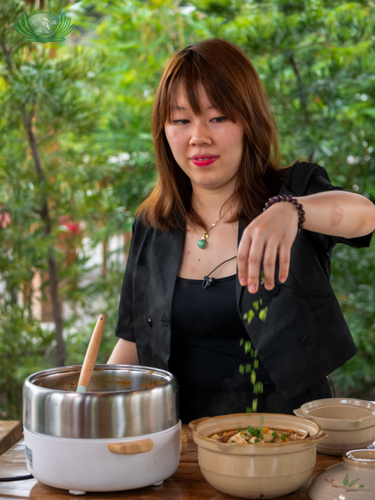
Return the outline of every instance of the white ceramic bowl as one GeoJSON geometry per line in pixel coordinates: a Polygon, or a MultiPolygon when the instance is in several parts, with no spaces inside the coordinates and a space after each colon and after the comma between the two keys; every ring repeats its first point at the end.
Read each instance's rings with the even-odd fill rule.
{"type": "Polygon", "coordinates": [[[353,500],[374,500],[375,496],[375,450],[353,450],[343,455],[343,462],[335,465],[328,468],[313,481],[308,491],[309,498],[313,500],[334,500],[338,499],[353,500]]]}
{"type": "Polygon", "coordinates": [[[348,451],[355,449],[365,448],[374,442],[375,438],[375,404],[371,402],[355,399],[333,398],[310,401],[294,411],[295,415],[311,420],[318,424],[328,437],[324,442],[318,444],[317,449],[320,453],[339,456],[348,451]]]}
{"type": "Polygon", "coordinates": [[[311,476],[316,460],[316,445],[326,437],[317,424],[308,420],[289,415],[277,414],[244,414],[234,414],[196,420],[189,424],[193,431],[193,438],[198,446],[198,457],[201,471],[206,480],[217,490],[237,497],[252,499],[261,498],[266,499],[279,497],[295,491],[311,476]],[[282,443],[239,444],[218,442],[208,437],[215,433],[248,426],[257,427],[263,425],[271,428],[292,429],[303,433],[308,432],[310,436],[301,440],[282,443]]]}

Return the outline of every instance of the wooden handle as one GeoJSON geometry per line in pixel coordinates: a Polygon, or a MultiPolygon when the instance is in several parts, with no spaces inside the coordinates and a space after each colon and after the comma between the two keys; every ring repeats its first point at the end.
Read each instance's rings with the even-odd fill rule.
{"type": "Polygon", "coordinates": [[[144,453],[150,451],[153,447],[153,441],[149,438],[130,442],[108,443],[107,446],[108,450],[112,453],[117,454],[127,454],[125,455],[144,453]]]}
{"type": "Polygon", "coordinates": [[[81,371],[79,379],[77,389],[81,387],[87,388],[89,384],[95,365],[99,350],[103,335],[106,318],[105,314],[101,314],[98,319],[91,338],[85,357],[81,371]]]}

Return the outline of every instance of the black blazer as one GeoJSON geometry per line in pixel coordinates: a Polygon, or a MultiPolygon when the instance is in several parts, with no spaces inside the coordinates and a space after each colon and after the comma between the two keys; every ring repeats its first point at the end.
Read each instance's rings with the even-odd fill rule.
{"type": "MultiPolygon", "coordinates": [[[[329,281],[331,250],[338,241],[358,248],[369,246],[372,235],[350,239],[328,236],[303,230],[297,236],[291,249],[290,270],[286,282],[282,283],[278,281],[278,265],[276,271],[275,287],[268,291],[262,285],[256,294],[251,294],[236,281],[236,295],[238,312],[261,361],[278,389],[287,400],[299,394],[343,364],[356,353],[355,345],[329,281]],[[254,302],[260,299],[268,309],[266,321],[262,321],[255,316],[250,324],[243,320],[244,313],[248,312],[254,302]]],[[[179,229],[169,233],[145,226],[139,219],[133,224],[133,235],[121,293],[118,321],[115,332],[116,336],[136,343],[140,365],[168,369],[171,337],[171,312],[175,283],[183,249],[185,232],[179,229]]],[[[324,191],[344,189],[332,185],[326,172],[322,167],[311,163],[297,163],[290,170],[278,193],[302,196],[324,191]]],[[[239,223],[239,242],[245,226],[239,223]]]]}

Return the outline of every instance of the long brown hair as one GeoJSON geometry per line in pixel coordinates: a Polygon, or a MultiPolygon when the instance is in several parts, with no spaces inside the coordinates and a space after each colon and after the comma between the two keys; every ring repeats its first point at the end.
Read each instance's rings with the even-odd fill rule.
{"type": "Polygon", "coordinates": [[[181,50],[170,59],[160,81],[152,108],[151,125],[159,178],[153,191],[137,210],[146,224],[168,232],[175,228],[185,228],[187,221],[192,225],[204,227],[203,222],[192,206],[192,186],[189,178],[178,165],[172,153],[164,131],[164,124],[171,121],[171,106],[179,83],[182,82],[190,106],[194,114],[201,115],[201,110],[197,99],[198,85],[202,83],[209,100],[228,119],[241,125],[244,131],[244,146],[237,179],[235,191],[228,202],[238,201],[238,209],[231,222],[240,218],[250,221],[260,213],[267,199],[278,192],[279,187],[286,174],[286,168],[281,168],[280,163],[276,124],[272,113],[268,96],[255,69],[245,53],[235,45],[222,39],[214,38],[198,42],[181,50]]]}

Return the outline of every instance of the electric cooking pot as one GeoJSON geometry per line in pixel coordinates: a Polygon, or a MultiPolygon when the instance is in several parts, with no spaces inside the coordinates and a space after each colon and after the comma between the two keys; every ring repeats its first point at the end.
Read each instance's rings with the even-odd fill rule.
{"type": "Polygon", "coordinates": [[[23,415],[27,465],[34,477],[47,485],[69,490],[72,494],[81,494],[90,491],[114,491],[138,488],[161,482],[173,474],[178,467],[181,447],[177,381],[174,375],[166,371],[152,368],[127,365],[96,365],[86,393],[76,392],[81,365],[45,370],[32,375],[25,380],[23,394],[23,415]]]}

